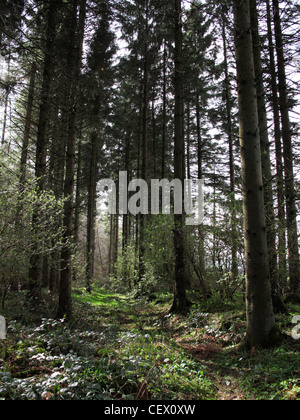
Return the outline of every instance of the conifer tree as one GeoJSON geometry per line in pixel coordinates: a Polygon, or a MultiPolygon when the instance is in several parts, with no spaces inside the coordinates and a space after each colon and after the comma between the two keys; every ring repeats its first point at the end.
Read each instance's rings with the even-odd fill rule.
{"type": "Polygon", "coordinates": [[[236,0],[234,4],[235,26],[235,40],[239,105],[240,134],[242,169],[242,182],[244,206],[244,221],[246,273],[247,288],[246,292],[247,312],[247,342],[250,347],[265,347],[272,344],[276,331],[271,294],[270,275],[266,230],[261,153],[260,138],[258,129],[259,125],[257,98],[255,79],[255,68],[253,50],[253,43],[251,31],[250,8],[249,0],[236,0]]]}
{"type": "MultiPolygon", "coordinates": [[[[184,171],[183,167],[184,157],[184,113],[183,90],[183,62],[182,47],[183,43],[182,22],[182,7],[181,0],[175,0],[174,5],[174,36],[175,42],[174,59],[175,65],[174,72],[175,108],[174,123],[175,127],[174,150],[174,178],[183,182],[184,178],[184,171]]],[[[185,312],[188,308],[190,304],[186,294],[187,285],[185,275],[184,235],[184,218],[183,214],[174,214],[174,238],[175,260],[175,284],[174,301],[170,312],[185,312]]]]}
{"type": "Polygon", "coordinates": [[[68,132],[66,158],[66,167],[64,187],[64,195],[65,199],[64,210],[64,219],[63,223],[65,230],[64,238],[65,244],[61,254],[62,261],[61,268],[61,274],[59,294],[59,303],[57,315],[60,319],[65,316],[69,319],[72,315],[72,302],[71,295],[72,273],[72,258],[73,226],[74,194],[75,172],[76,138],[76,127],[79,92],[79,84],[82,61],[82,57],[86,12],[87,0],[74,0],[72,4],[72,24],[70,28],[70,33],[73,33],[73,37],[70,37],[69,56],[70,69],[72,69],[70,76],[70,102],[68,132]]]}
{"type": "Polygon", "coordinates": [[[286,212],[287,222],[288,250],[289,273],[290,281],[290,292],[292,300],[299,301],[300,297],[300,266],[297,221],[297,213],[295,197],[295,187],[294,164],[292,140],[292,130],[289,112],[289,102],[284,52],[283,36],[281,23],[279,1],[273,0],[273,10],[275,33],[278,72],[279,94],[279,102],[281,117],[282,129],[283,151],[285,178],[286,212]]]}
{"type": "MultiPolygon", "coordinates": [[[[38,193],[42,193],[45,189],[46,185],[46,171],[47,149],[48,140],[47,136],[47,132],[50,113],[50,96],[55,62],[54,55],[54,41],[56,34],[58,19],[58,11],[61,5],[61,0],[55,0],[54,5],[48,7],[44,64],[41,97],[37,134],[35,166],[35,175],[37,182],[38,193]]],[[[29,281],[28,288],[30,298],[37,302],[41,300],[42,278],[42,269],[43,259],[39,249],[35,249],[31,258],[29,270],[29,281]]],[[[34,231],[39,218],[39,207],[34,210],[32,225],[34,231]]]]}
{"type": "Polygon", "coordinates": [[[91,45],[91,50],[88,57],[88,71],[84,79],[91,89],[88,94],[87,103],[91,106],[92,112],[88,112],[87,120],[90,122],[91,131],[89,144],[88,177],[87,222],[87,261],[86,266],[87,288],[91,292],[91,284],[94,273],[95,243],[96,203],[97,193],[97,183],[99,179],[99,154],[105,142],[104,135],[105,119],[109,111],[109,107],[108,103],[110,94],[109,89],[113,82],[112,59],[115,51],[114,40],[114,36],[110,30],[110,23],[112,15],[108,2],[101,2],[97,7],[97,25],[91,45]]]}

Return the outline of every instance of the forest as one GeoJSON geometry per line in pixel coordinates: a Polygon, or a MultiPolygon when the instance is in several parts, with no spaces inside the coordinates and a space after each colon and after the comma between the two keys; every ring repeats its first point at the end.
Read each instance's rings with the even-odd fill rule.
{"type": "MultiPolygon", "coordinates": [[[[300,400],[300,262],[299,258],[300,200],[300,4],[294,0],[0,0],[0,400],[106,400],[105,414],[129,414],[129,406],[150,401],[174,401],[175,406],[148,406],[149,414],[191,414],[196,406],[176,405],[175,401],[224,400],[300,400]],[[128,405],[123,410],[107,401],[128,405]]],[[[137,408],[132,417],[145,413],[137,408]]]]}

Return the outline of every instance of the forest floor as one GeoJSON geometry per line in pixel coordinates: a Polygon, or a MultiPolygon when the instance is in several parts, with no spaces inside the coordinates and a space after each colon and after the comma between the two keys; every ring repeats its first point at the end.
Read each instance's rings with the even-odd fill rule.
{"type": "Polygon", "coordinates": [[[279,348],[249,352],[240,345],[245,333],[245,314],[242,299],[227,302],[215,296],[205,303],[195,303],[189,315],[185,316],[172,315],[168,313],[172,299],[171,294],[159,295],[151,302],[135,299],[131,296],[108,292],[97,288],[90,296],[78,288],[74,293],[74,320],[71,324],[52,318],[56,302],[50,295],[46,295],[43,307],[43,318],[27,310],[20,302],[20,297],[11,296],[6,305],[7,310],[1,311],[8,323],[8,339],[0,341],[0,399],[9,400],[76,400],[85,399],[132,400],[300,400],[300,340],[294,340],[291,336],[293,315],[300,315],[300,308],[295,306],[289,308],[290,314],[277,316],[278,325],[287,335],[279,348]]]}

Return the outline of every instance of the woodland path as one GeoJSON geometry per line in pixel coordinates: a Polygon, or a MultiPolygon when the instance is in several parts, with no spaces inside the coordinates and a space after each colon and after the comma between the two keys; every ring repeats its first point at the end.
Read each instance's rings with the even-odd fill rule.
{"type": "MultiPolygon", "coordinates": [[[[293,366],[289,369],[286,364],[291,350],[299,353],[299,343],[287,343],[288,349],[284,350],[278,361],[275,356],[273,367],[270,362],[273,355],[273,350],[259,352],[251,354],[239,346],[245,331],[245,317],[243,308],[236,305],[232,307],[224,305],[218,312],[215,308],[195,309],[187,316],[170,315],[168,312],[171,304],[170,296],[166,296],[147,303],[143,300],[136,300],[131,297],[119,295],[104,296],[95,292],[94,301],[90,302],[98,312],[101,317],[105,316],[110,325],[114,325],[119,334],[136,334],[150,337],[151,344],[147,343],[143,349],[143,340],[139,346],[132,344],[131,349],[134,358],[134,352],[153,353],[148,360],[154,360],[158,370],[167,363],[174,365],[161,368],[172,371],[176,360],[170,360],[169,353],[174,352],[179,357],[195,363],[193,371],[196,376],[197,369],[201,372],[209,390],[206,396],[199,395],[199,399],[238,400],[281,398],[281,391],[276,389],[276,382],[280,382],[283,388],[291,381],[290,388],[298,393],[299,380],[293,366]]],[[[149,383],[149,391],[147,388],[144,397],[151,398],[151,382],[150,377],[152,372],[150,366],[149,383]]],[[[184,390],[182,398],[187,399],[198,399],[196,394],[187,395],[184,390]]],[[[187,378],[192,384],[195,379],[192,375],[187,378]]],[[[294,363],[300,360],[298,355],[294,363]]],[[[175,398],[181,397],[179,392],[175,398]]],[[[186,373],[183,368],[182,375],[186,373]]],[[[280,353],[280,349],[274,351],[280,353]]]]}
{"type": "MultiPolygon", "coordinates": [[[[285,399],[300,400],[300,341],[287,338],[279,348],[250,352],[240,346],[245,333],[245,314],[242,298],[229,302],[214,298],[208,302],[195,302],[188,315],[182,316],[169,313],[173,297],[168,294],[156,296],[151,301],[98,288],[88,295],[84,289],[74,289],[73,294],[73,321],[68,323],[64,320],[52,319],[56,304],[53,296],[46,294],[42,317],[37,313],[25,312],[20,305],[7,305],[10,309],[5,315],[9,327],[7,339],[0,348],[0,398],[10,400],[28,399],[57,400],[81,399],[98,400],[186,400],[222,400],[285,399]]],[[[289,315],[278,316],[278,325],[288,336],[293,326],[289,315]]],[[[299,307],[290,307],[291,313],[300,313],[299,307]]]]}

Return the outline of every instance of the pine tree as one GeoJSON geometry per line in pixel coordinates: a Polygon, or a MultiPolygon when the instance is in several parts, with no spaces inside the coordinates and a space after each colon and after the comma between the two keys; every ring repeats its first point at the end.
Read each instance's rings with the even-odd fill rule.
{"type": "MultiPolygon", "coordinates": [[[[46,170],[47,148],[48,141],[47,134],[48,125],[50,113],[50,96],[55,62],[54,57],[54,41],[56,34],[58,15],[58,11],[61,5],[61,0],[55,0],[54,6],[48,7],[47,25],[43,76],[41,98],[37,135],[36,148],[35,171],[35,175],[37,182],[38,193],[42,193],[45,189],[46,185],[46,170]]],[[[39,249],[35,249],[31,257],[29,272],[29,278],[28,289],[30,298],[37,302],[41,300],[42,280],[43,258],[40,253],[39,249]]],[[[34,231],[38,222],[40,209],[38,207],[34,211],[32,224],[34,231]]]]}
{"type": "MultiPolygon", "coordinates": [[[[266,223],[270,271],[273,300],[274,307],[280,299],[280,295],[278,287],[278,275],[277,256],[275,226],[275,216],[273,190],[273,178],[271,166],[270,145],[265,96],[265,87],[263,81],[263,74],[261,54],[260,40],[258,20],[258,14],[256,0],[250,0],[250,9],[254,60],[257,98],[259,122],[259,129],[262,158],[262,169],[264,184],[264,194],[266,217],[266,223]]],[[[282,303],[276,306],[282,307],[282,303]]]]}
{"type": "Polygon", "coordinates": [[[270,0],[266,0],[267,12],[268,41],[269,63],[270,83],[271,93],[271,97],[270,101],[272,106],[275,144],[276,162],[277,190],[277,203],[278,210],[277,214],[278,218],[278,256],[279,254],[278,263],[278,277],[281,290],[286,291],[287,289],[287,267],[286,244],[286,224],[285,203],[284,180],[284,170],[282,149],[279,102],[277,84],[277,78],[275,60],[275,55],[273,37],[270,0]]]}
{"type": "Polygon", "coordinates": [[[285,176],[286,213],[287,221],[288,247],[289,276],[290,278],[290,292],[292,300],[300,301],[300,266],[297,221],[297,215],[295,191],[294,162],[292,140],[292,130],[289,112],[289,103],[285,63],[283,38],[280,14],[280,9],[278,0],[273,0],[273,11],[275,31],[275,35],[277,58],[278,72],[279,94],[279,101],[282,126],[283,152],[285,176]]]}
{"type": "MultiPolygon", "coordinates": [[[[181,0],[175,0],[174,6],[175,30],[174,34],[175,44],[174,56],[175,68],[174,80],[175,100],[175,117],[174,122],[175,128],[174,151],[174,178],[184,182],[184,171],[183,167],[184,157],[184,114],[183,91],[183,62],[182,47],[183,43],[182,22],[182,9],[181,0]]],[[[186,294],[185,262],[184,247],[184,217],[182,213],[174,216],[174,238],[175,260],[175,282],[174,301],[170,312],[175,312],[179,313],[184,312],[189,308],[190,304],[186,294]]]]}
{"type": "Polygon", "coordinates": [[[75,168],[76,142],[76,125],[80,75],[81,69],[84,34],[86,14],[86,0],[74,0],[72,4],[72,25],[69,31],[74,34],[70,39],[69,53],[70,67],[72,71],[70,75],[70,102],[68,132],[66,158],[66,167],[64,189],[65,204],[64,205],[64,221],[65,235],[64,233],[65,245],[61,254],[62,261],[61,266],[61,274],[59,296],[59,304],[57,314],[59,318],[65,317],[70,318],[72,314],[71,283],[72,283],[72,263],[73,223],[75,168]],[[78,11],[79,6],[79,14],[77,17],[78,11]]]}
{"type": "Polygon", "coordinates": [[[25,4],[25,0],[2,0],[0,7],[0,44],[3,53],[3,46],[5,46],[5,41],[9,43],[11,39],[15,36],[15,34],[19,29],[25,4]]]}
{"type": "Polygon", "coordinates": [[[235,39],[239,105],[240,133],[244,209],[245,229],[245,251],[247,288],[246,292],[247,306],[247,342],[250,347],[264,347],[270,345],[274,339],[276,329],[271,294],[270,275],[266,229],[263,186],[261,152],[260,144],[258,109],[256,96],[255,73],[255,68],[253,52],[253,44],[251,31],[250,10],[249,0],[236,0],[234,4],[235,24],[235,39]]]}
{"type": "Polygon", "coordinates": [[[88,71],[84,79],[91,91],[88,92],[87,103],[91,108],[93,112],[88,111],[87,119],[91,130],[89,143],[88,176],[87,223],[87,239],[86,268],[87,288],[90,293],[91,290],[91,283],[94,275],[95,241],[96,205],[97,191],[96,189],[99,178],[99,154],[104,144],[104,137],[105,117],[109,110],[109,89],[113,83],[112,58],[115,52],[114,40],[114,36],[110,30],[110,23],[112,16],[109,4],[105,2],[101,2],[97,7],[96,29],[91,43],[90,52],[88,58],[88,71]]]}

